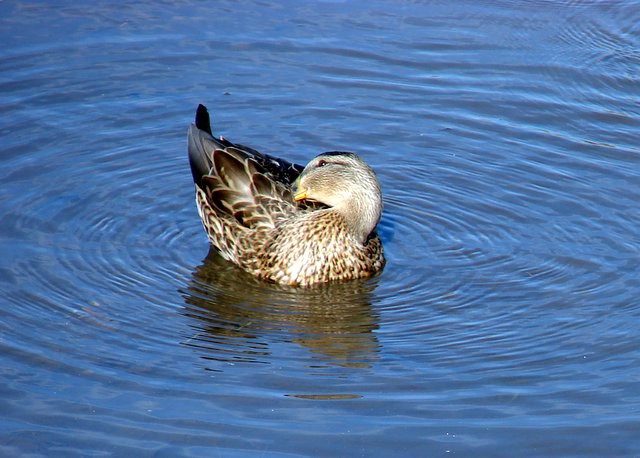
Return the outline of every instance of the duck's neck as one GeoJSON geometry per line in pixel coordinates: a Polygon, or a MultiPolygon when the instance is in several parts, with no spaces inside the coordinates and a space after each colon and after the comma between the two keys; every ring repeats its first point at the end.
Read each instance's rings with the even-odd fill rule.
{"type": "Polygon", "coordinates": [[[330,209],[340,215],[345,222],[349,230],[360,243],[364,244],[369,236],[375,229],[381,217],[382,205],[381,198],[379,194],[373,197],[370,195],[355,195],[338,206],[330,209]]]}

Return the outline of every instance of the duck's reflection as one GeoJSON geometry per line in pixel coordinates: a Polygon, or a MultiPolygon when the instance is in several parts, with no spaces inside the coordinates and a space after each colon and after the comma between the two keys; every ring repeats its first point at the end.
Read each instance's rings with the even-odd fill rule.
{"type": "Polygon", "coordinates": [[[275,342],[295,342],[313,351],[318,357],[313,364],[329,363],[355,367],[367,367],[376,359],[378,344],[374,330],[378,328],[378,319],[372,309],[370,299],[377,283],[376,279],[327,284],[309,288],[291,287],[266,283],[251,276],[230,263],[223,260],[213,248],[201,265],[196,268],[185,293],[185,314],[197,320],[194,326],[194,335],[185,340],[185,344],[206,350],[202,358],[220,361],[268,363],[275,342]]]}

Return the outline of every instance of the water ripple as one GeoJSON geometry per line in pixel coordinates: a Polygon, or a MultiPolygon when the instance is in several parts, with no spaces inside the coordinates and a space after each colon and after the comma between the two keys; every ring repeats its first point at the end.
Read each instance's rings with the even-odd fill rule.
{"type": "Polygon", "coordinates": [[[527,449],[549,457],[561,450],[577,455],[636,454],[637,361],[639,304],[638,119],[638,8],[634,3],[497,1],[490,4],[382,3],[369,7],[323,2],[322,9],[299,3],[247,5],[240,3],[160,5],[22,5],[2,5],[6,45],[0,53],[1,154],[0,167],[0,350],[5,384],[0,397],[5,434],[0,454],[144,454],[245,456],[250,453],[325,456],[417,450],[427,454],[503,455],[505,450],[527,449]],[[230,138],[302,163],[319,151],[340,148],[358,151],[378,171],[386,205],[379,229],[388,261],[383,273],[371,279],[306,288],[283,287],[256,280],[211,251],[198,219],[185,150],[185,130],[199,101],[213,106],[215,130],[230,138]]]}

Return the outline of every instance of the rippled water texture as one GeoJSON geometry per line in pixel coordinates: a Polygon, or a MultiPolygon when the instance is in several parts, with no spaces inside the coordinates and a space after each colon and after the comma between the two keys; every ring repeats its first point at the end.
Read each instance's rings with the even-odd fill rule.
{"type": "Polygon", "coordinates": [[[640,4],[636,2],[277,2],[186,2],[0,3],[0,412],[0,455],[5,456],[376,456],[638,456],[640,452],[640,104],[640,4]],[[217,135],[302,163],[322,150],[356,150],[377,170],[384,190],[385,210],[380,228],[388,260],[384,273],[373,279],[304,289],[282,287],[254,280],[211,252],[197,215],[186,152],[186,131],[198,102],[209,106],[217,135]]]}

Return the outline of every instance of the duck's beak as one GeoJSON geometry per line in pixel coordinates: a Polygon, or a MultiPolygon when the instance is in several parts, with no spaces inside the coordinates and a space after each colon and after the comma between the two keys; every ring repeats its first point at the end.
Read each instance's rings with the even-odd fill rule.
{"type": "Polygon", "coordinates": [[[295,194],[294,195],[294,201],[299,201],[307,198],[307,194],[306,190],[296,190],[295,194]]]}
{"type": "Polygon", "coordinates": [[[292,190],[294,194],[293,199],[294,197],[294,201],[299,201],[307,198],[307,191],[300,188],[300,177],[298,177],[293,184],[292,189],[292,190]]]}

